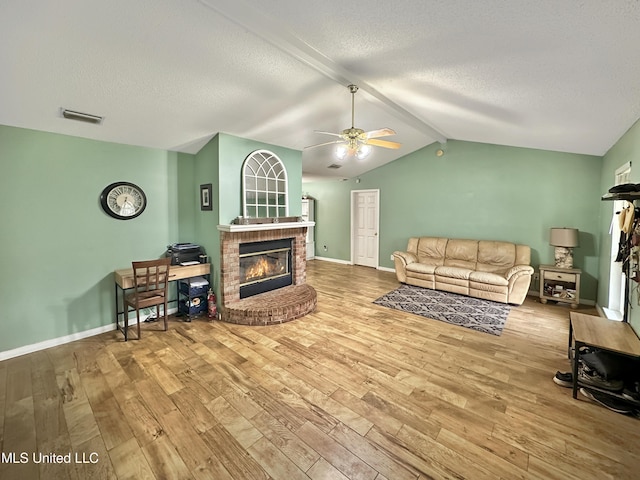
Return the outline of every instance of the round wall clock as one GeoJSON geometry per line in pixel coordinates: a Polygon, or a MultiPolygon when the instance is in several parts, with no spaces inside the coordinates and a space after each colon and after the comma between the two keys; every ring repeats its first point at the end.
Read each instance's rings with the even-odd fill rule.
{"type": "Polygon", "coordinates": [[[125,182],[116,182],[107,186],[102,192],[100,198],[100,202],[102,207],[106,213],[114,218],[123,220],[135,218],[141,214],[146,207],[146,196],[142,189],[133,183],[125,182]]]}

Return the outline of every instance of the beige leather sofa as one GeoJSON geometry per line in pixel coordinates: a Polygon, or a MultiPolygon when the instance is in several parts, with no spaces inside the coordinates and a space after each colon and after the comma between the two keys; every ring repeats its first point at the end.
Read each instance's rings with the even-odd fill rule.
{"type": "Polygon", "coordinates": [[[528,291],[534,270],[530,265],[530,247],[501,241],[485,241],[441,238],[437,237],[415,237],[409,239],[406,252],[397,251],[393,253],[397,278],[402,283],[467,295],[479,298],[517,305],[522,304],[528,291]]]}

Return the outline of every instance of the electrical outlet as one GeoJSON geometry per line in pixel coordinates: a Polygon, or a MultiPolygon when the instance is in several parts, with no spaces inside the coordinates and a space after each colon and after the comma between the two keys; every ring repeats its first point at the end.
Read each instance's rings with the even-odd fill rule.
{"type": "Polygon", "coordinates": [[[394,257],[392,253],[390,256],[390,260],[393,261],[394,261],[394,257]]]}
{"type": "Polygon", "coordinates": [[[328,251],[327,245],[325,245],[324,244],[323,249],[325,252],[328,251]]]}
{"type": "Polygon", "coordinates": [[[537,272],[536,271],[533,275],[533,281],[539,281],[539,273],[537,272]]]}

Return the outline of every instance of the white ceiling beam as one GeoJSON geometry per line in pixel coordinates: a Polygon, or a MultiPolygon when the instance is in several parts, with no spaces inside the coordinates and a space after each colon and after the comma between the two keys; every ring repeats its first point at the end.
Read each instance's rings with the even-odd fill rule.
{"type": "Polygon", "coordinates": [[[388,98],[361,78],[343,67],[293,34],[286,24],[257,10],[243,0],[199,0],[200,3],[236,24],[244,28],[327,77],[345,86],[354,84],[375,98],[390,112],[411,126],[444,144],[447,140],[446,136],[437,129],[416,116],[388,98]]]}

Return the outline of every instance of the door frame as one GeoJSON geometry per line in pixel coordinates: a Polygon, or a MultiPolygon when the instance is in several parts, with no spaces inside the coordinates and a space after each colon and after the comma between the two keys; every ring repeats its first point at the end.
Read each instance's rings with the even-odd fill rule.
{"type": "MultiPolygon", "coordinates": [[[[609,273],[608,294],[607,305],[604,311],[607,317],[619,320],[623,318],[626,307],[626,293],[625,291],[628,287],[627,281],[620,262],[615,262],[619,246],[620,231],[617,227],[617,218],[615,214],[617,210],[621,209],[624,202],[615,200],[613,203],[613,210],[612,214],[613,218],[610,230],[611,245],[609,273]]],[[[629,161],[616,169],[614,173],[614,185],[628,182],[628,178],[631,174],[632,162],[629,161]],[[626,180],[622,175],[627,174],[626,180]]]]}
{"type": "Polygon", "coordinates": [[[355,265],[355,239],[356,229],[355,225],[356,213],[356,206],[355,199],[357,194],[366,193],[375,193],[376,223],[376,227],[377,233],[375,241],[375,248],[376,252],[375,259],[375,264],[374,268],[379,269],[379,264],[380,220],[380,189],[363,189],[361,190],[351,190],[350,197],[350,230],[351,256],[350,261],[351,265],[355,265]]]}

